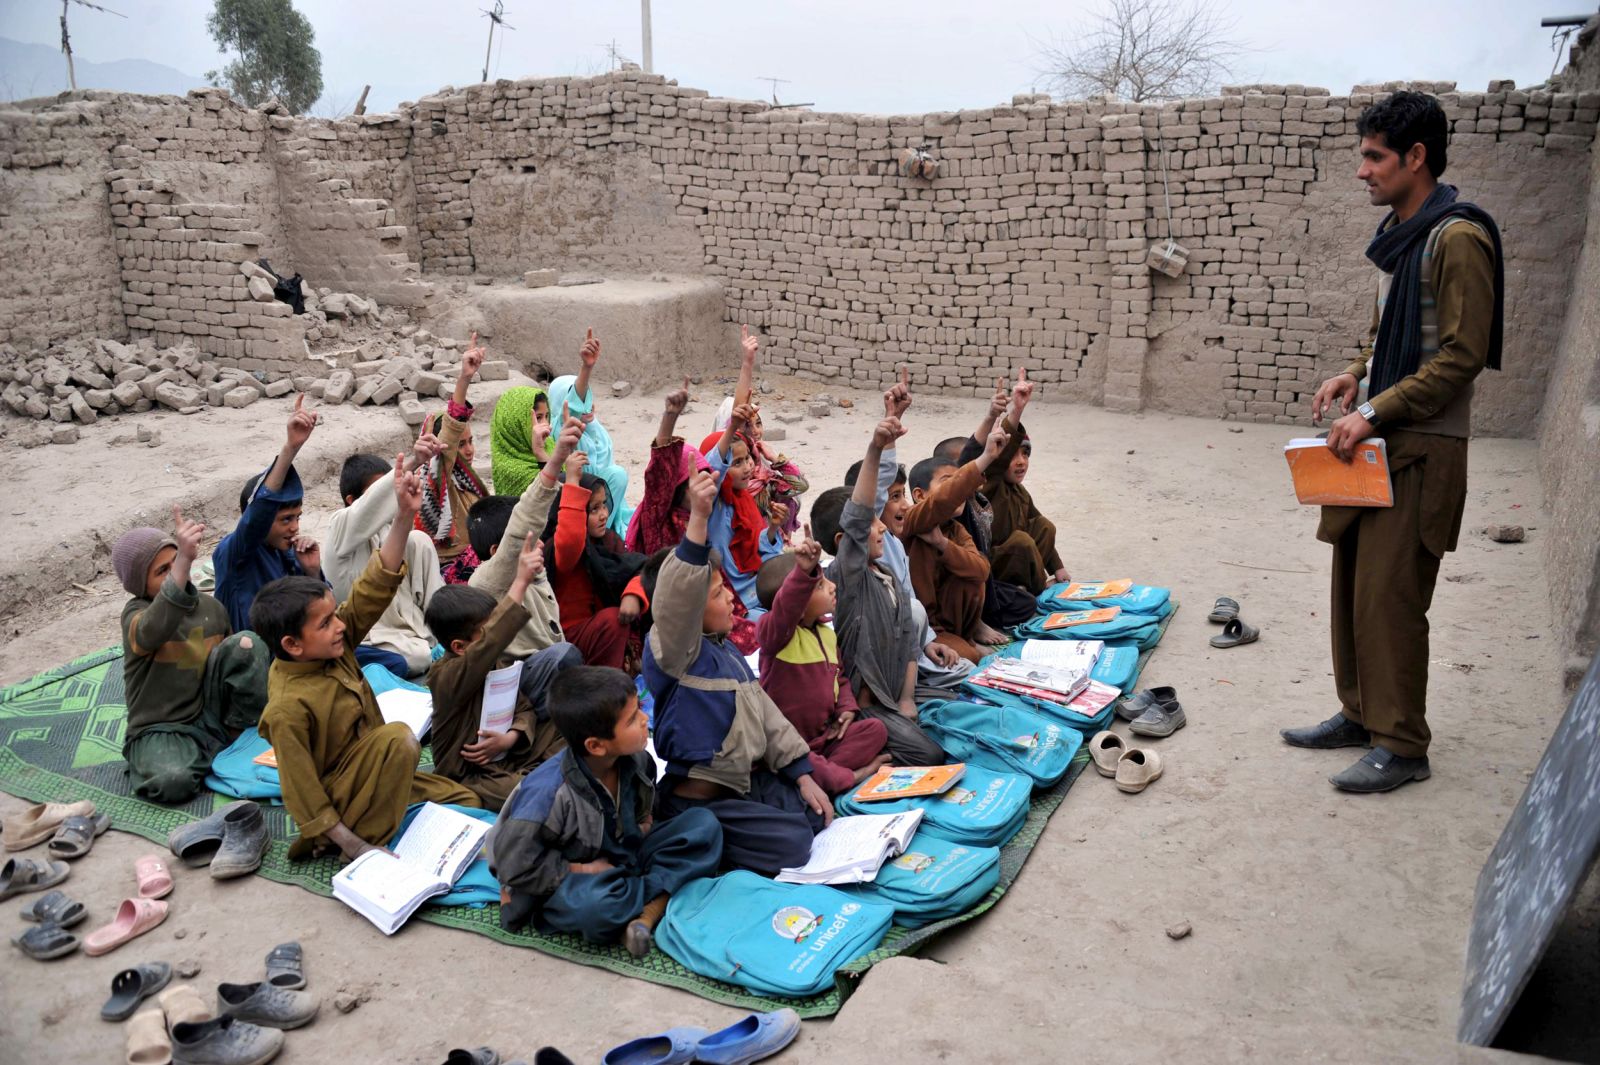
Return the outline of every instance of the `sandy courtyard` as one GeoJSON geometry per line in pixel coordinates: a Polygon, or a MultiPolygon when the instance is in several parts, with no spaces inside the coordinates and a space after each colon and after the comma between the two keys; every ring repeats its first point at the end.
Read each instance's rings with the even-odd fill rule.
{"type": "MultiPolygon", "coordinates": [[[[1142,681],[1177,686],[1190,726],[1159,744],[1167,772],[1142,796],[1123,795],[1091,770],[1072,789],[1014,887],[991,913],[934,943],[921,959],[897,959],[875,968],[834,1020],[809,1022],[782,1062],[1182,1060],[1469,1061],[1495,1055],[1454,1046],[1466,933],[1477,872],[1565,707],[1540,558],[1541,504],[1531,441],[1475,441],[1462,547],[1445,559],[1434,605],[1430,710],[1434,779],[1387,796],[1344,797],[1325,781],[1356,753],[1290,750],[1275,732],[1333,712],[1326,623],[1328,549],[1314,540],[1315,510],[1295,505],[1280,450],[1287,428],[1051,404],[1045,395],[1028,411],[1035,452],[1029,487],[1062,528],[1062,553],[1073,575],[1170,585],[1182,606],[1142,681]],[[1236,596],[1262,641],[1230,652],[1209,648],[1208,605],[1219,594],[1236,596]],[[1501,520],[1530,526],[1528,544],[1494,545],[1479,530],[1501,520]],[[1194,934],[1173,942],[1164,929],[1185,920],[1194,934]]],[[[0,1061],[120,1061],[123,1028],[97,1019],[114,972],[143,960],[195,961],[208,999],[219,981],[253,981],[270,946],[298,937],[324,1011],[311,1027],[290,1034],[282,1062],[439,1062],[451,1046],[493,1045],[509,1060],[548,1043],[585,1062],[625,1039],[685,1023],[720,1028],[741,1014],[690,995],[419,922],[388,939],[346,907],[258,877],[217,884],[202,870],[178,869],[171,916],[160,929],[105,957],[37,963],[9,950],[0,973],[0,1061]],[[331,1006],[340,990],[367,1000],[346,1016],[331,1006]]],[[[278,448],[290,401],[274,399],[244,409],[137,419],[163,428],[161,447],[110,443],[133,434],[134,418],[100,423],[77,446],[5,451],[11,470],[0,582],[0,683],[8,684],[115,641],[123,594],[109,574],[109,542],[131,524],[169,522],[172,501],[209,519],[208,546],[232,524],[238,485],[278,448]]],[[[319,532],[335,504],[336,465],[354,449],[395,451],[407,435],[393,410],[333,408],[299,463],[309,485],[306,530],[319,532]]],[[[783,444],[821,490],[861,454],[880,408],[875,394],[849,392],[855,409],[788,425],[783,444]]],[[[100,925],[132,887],[132,860],[153,845],[113,831],[63,885],[100,925]]],[[[977,424],[982,400],[918,396],[902,460],[977,424]]],[[[601,413],[634,474],[634,498],[661,403],[654,394],[603,404],[601,413]]],[[[680,425],[692,441],[707,431],[720,388],[709,377],[680,425]]],[[[816,385],[777,378],[764,406],[771,427],[816,385]]],[[[17,930],[23,897],[0,904],[7,936],[17,930]]],[[[20,810],[20,800],[0,795],[0,816],[20,810]]]]}

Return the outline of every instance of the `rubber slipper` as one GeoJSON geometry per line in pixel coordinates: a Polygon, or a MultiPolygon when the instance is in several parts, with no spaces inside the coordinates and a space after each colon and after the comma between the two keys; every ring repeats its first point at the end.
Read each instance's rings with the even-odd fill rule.
{"type": "Polygon", "coordinates": [[[128,1025],[125,1060],[128,1065],[172,1065],[172,1048],[166,1025],[165,1015],[160,1008],[150,1008],[137,1013],[128,1025]]]}
{"type": "Polygon", "coordinates": [[[159,855],[149,854],[139,857],[135,862],[135,874],[138,886],[138,896],[144,899],[162,899],[172,891],[174,884],[166,863],[159,855]]]}
{"type": "Polygon", "coordinates": [[[174,1027],[180,1023],[198,1024],[210,1019],[215,1015],[193,984],[182,984],[169,987],[159,995],[158,1002],[169,1025],[174,1027]]]}
{"type": "Polygon", "coordinates": [[[29,956],[37,960],[49,960],[69,954],[79,946],[78,937],[66,931],[59,924],[45,923],[29,929],[12,938],[12,943],[29,956]]]}
{"type": "Polygon", "coordinates": [[[1256,628],[1244,623],[1238,617],[1227,622],[1221,634],[1211,638],[1209,642],[1213,647],[1225,649],[1255,642],[1259,637],[1259,632],[1256,628]]]}
{"type": "Polygon", "coordinates": [[[1175,688],[1171,686],[1159,686],[1141,691],[1122,700],[1116,705],[1116,715],[1130,722],[1136,719],[1155,705],[1176,703],[1177,697],[1175,688]]]}
{"type": "Polygon", "coordinates": [[[110,996],[101,1008],[100,1015],[106,1021],[119,1022],[132,1016],[144,999],[158,992],[168,984],[172,975],[172,967],[164,962],[150,962],[119,972],[112,979],[110,996]]]}
{"type": "Polygon", "coordinates": [[[89,853],[95,839],[106,832],[111,827],[111,815],[99,814],[91,817],[72,816],[63,820],[48,844],[48,850],[52,857],[67,860],[77,859],[89,853]]]}
{"type": "Polygon", "coordinates": [[[739,1022],[702,1039],[696,1048],[693,1061],[707,1065],[746,1065],[776,1054],[796,1038],[801,1030],[801,1019],[793,1009],[783,1008],[772,1012],[752,1013],[739,1022]]]}
{"type": "Polygon", "coordinates": [[[1124,792],[1134,794],[1141,792],[1162,774],[1162,761],[1158,753],[1140,748],[1132,748],[1125,751],[1118,763],[1115,774],[1115,782],[1117,787],[1124,792]]]}
{"type": "Polygon", "coordinates": [[[115,918],[112,922],[89,933],[84,940],[85,954],[97,956],[111,951],[162,923],[168,915],[168,905],[163,902],[140,898],[131,898],[122,900],[115,918]]]}
{"type": "Polygon", "coordinates": [[[48,889],[65,880],[70,873],[70,867],[64,862],[56,860],[44,861],[21,858],[7,860],[0,870],[0,901],[15,895],[48,889]]]}
{"type": "Polygon", "coordinates": [[[88,915],[84,905],[69,898],[63,891],[52,890],[34,900],[19,911],[19,915],[23,920],[39,923],[53,923],[65,928],[69,928],[81,922],[88,915]]]}
{"type": "Polygon", "coordinates": [[[95,812],[94,804],[89,800],[70,803],[38,803],[0,824],[0,842],[7,851],[25,849],[48,839],[65,819],[72,816],[92,817],[95,812]]]}
{"type": "Polygon", "coordinates": [[[1234,599],[1227,597],[1218,597],[1215,602],[1207,620],[1216,623],[1225,623],[1239,616],[1240,612],[1240,604],[1234,599]]]}
{"type": "Polygon", "coordinates": [[[1092,760],[1098,772],[1105,777],[1115,777],[1117,764],[1128,748],[1125,739],[1114,732],[1106,730],[1098,733],[1090,740],[1089,747],[1092,760]]]}
{"type": "Polygon", "coordinates": [[[289,942],[274,947],[266,957],[266,972],[267,982],[274,987],[291,990],[303,989],[307,983],[304,973],[303,949],[298,942],[289,942]]]}
{"type": "Polygon", "coordinates": [[[700,1041],[711,1034],[708,1030],[696,1027],[675,1027],[658,1034],[635,1039],[611,1049],[602,1060],[602,1065],[675,1065],[696,1061],[695,1052],[700,1041]]]}

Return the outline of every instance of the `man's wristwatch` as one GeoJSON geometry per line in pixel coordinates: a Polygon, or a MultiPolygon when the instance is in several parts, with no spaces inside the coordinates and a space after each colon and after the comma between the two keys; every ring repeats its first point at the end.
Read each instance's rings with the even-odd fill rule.
{"type": "Polygon", "coordinates": [[[1363,402],[1357,409],[1357,413],[1367,420],[1371,426],[1375,428],[1380,424],[1380,420],[1373,408],[1370,402],[1363,402]]]}

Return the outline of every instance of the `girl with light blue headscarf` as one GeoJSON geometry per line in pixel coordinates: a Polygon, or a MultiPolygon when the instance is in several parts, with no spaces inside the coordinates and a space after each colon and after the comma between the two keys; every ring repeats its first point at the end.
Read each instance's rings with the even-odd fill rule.
{"type": "Polygon", "coordinates": [[[612,438],[594,413],[594,399],[589,380],[600,353],[600,344],[590,329],[580,353],[581,367],[578,375],[564,375],[552,381],[547,391],[552,424],[558,433],[564,407],[570,416],[582,418],[586,424],[578,448],[588,456],[586,471],[605,480],[612,505],[608,527],[620,536],[625,533],[633,510],[624,500],[629,478],[627,471],[614,462],[612,438]]]}

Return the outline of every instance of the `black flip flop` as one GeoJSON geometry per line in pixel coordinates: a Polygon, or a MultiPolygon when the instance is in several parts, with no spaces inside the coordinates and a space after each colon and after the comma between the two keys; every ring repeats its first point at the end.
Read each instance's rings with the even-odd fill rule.
{"type": "Polygon", "coordinates": [[[79,945],[79,938],[55,923],[45,923],[29,929],[12,939],[12,943],[34,960],[49,960],[61,957],[76,950],[79,945]]]}
{"type": "Polygon", "coordinates": [[[86,856],[89,852],[95,839],[106,832],[111,826],[110,814],[101,813],[94,817],[72,816],[64,819],[49,842],[48,851],[53,858],[71,860],[86,856]]]}
{"type": "Polygon", "coordinates": [[[87,911],[83,904],[72,900],[61,890],[51,890],[22,908],[18,914],[23,920],[38,923],[54,923],[63,928],[70,928],[86,918],[87,911]]]}
{"type": "Polygon", "coordinates": [[[131,1017],[144,999],[162,990],[170,981],[172,974],[171,966],[164,962],[151,962],[121,971],[114,976],[111,984],[112,994],[101,1008],[100,1015],[106,1021],[119,1022],[131,1017]]]}
{"type": "Polygon", "coordinates": [[[1237,617],[1226,623],[1221,634],[1213,637],[1209,641],[1212,646],[1221,649],[1231,648],[1254,642],[1259,638],[1259,632],[1256,628],[1244,623],[1237,617]]]}
{"type": "Polygon", "coordinates": [[[1240,613],[1240,604],[1234,599],[1227,597],[1218,597],[1215,602],[1207,620],[1214,623],[1226,623],[1238,617],[1240,613]]]}
{"type": "Polygon", "coordinates": [[[304,973],[303,950],[298,941],[278,945],[269,952],[266,959],[266,974],[268,983],[275,988],[294,990],[305,988],[307,982],[304,973]]]}
{"type": "Polygon", "coordinates": [[[53,887],[66,879],[70,872],[70,867],[63,861],[41,861],[25,858],[13,858],[6,861],[0,869],[0,901],[15,895],[43,890],[53,887]]]}

